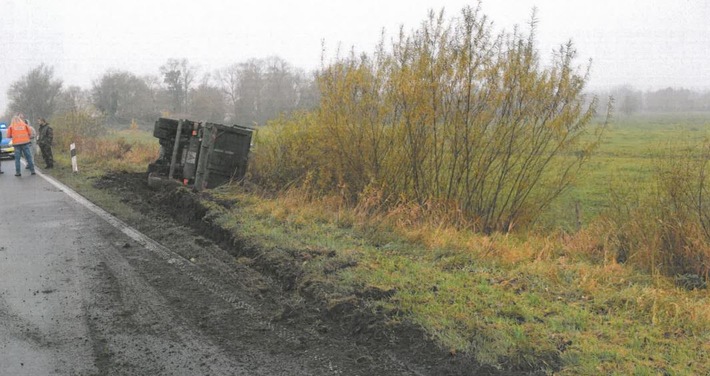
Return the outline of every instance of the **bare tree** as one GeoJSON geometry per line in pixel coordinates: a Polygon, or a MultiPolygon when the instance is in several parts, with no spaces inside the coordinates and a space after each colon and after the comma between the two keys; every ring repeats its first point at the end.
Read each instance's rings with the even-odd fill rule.
{"type": "Polygon", "coordinates": [[[127,123],[134,119],[141,119],[146,120],[154,118],[156,114],[152,104],[152,93],[144,80],[129,72],[123,71],[109,71],[103,75],[100,79],[94,82],[92,90],[92,99],[94,104],[99,111],[106,116],[110,122],[127,123]]]}
{"type": "Polygon", "coordinates": [[[270,119],[275,118],[284,113],[289,113],[295,109],[298,103],[297,82],[297,78],[292,67],[283,59],[276,57],[272,57],[264,60],[264,73],[262,93],[262,104],[258,123],[263,124],[270,119]]]}
{"type": "Polygon", "coordinates": [[[624,85],[614,88],[612,91],[612,96],[615,100],[615,105],[622,114],[629,116],[642,110],[643,95],[641,91],[634,90],[632,86],[628,85],[624,85]]]}
{"type": "Polygon", "coordinates": [[[162,103],[160,102],[162,86],[161,88],[161,79],[156,75],[145,75],[141,77],[141,78],[146,85],[150,96],[150,101],[153,114],[160,114],[167,104],[162,103]]]}
{"type": "Polygon", "coordinates": [[[216,77],[229,105],[230,119],[242,124],[253,125],[263,125],[270,120],[298,109],[311,109],[316,106],[319,96],[314,76],[307,77],[302,71],[295,69],[286,61],[278,57],[271,57],[267,59],[253,59],[240,63],[231,65],[216,72],[216,77]]]}
{"type": "Polygon", "coordinates": [[[225,98],[221,89],[211,83],[210,74],[205,74],[200,85],[196,88],[190,91],[190,116],[198,120],[206,121],[216,123],[223,123],[226,115],[225,110],[226,107],[225,98]]]}
{"type": "Polygon", "coordinates": [[[41,64],[13,83],[8,91],[9,104],[8,109],[14,113],[23,112],[31,119],[42,117],[48,118],[53,115],[56,107],[57,99],[61,92],[62,86],[62,81],[54,78],[54,68],[41,64]]]}
{"type": "Polygon", "coordinates": [[[184,112],[189,107],[189,103],[188,93],[192,86],[198,67],[189,64],[188,60],[184,58],[180,59],[176,59],[170,58],[164,65],[159,68],[164,82],[172,100],[172,111],[178,113],[184,112]]]}
{"type": "Polygon", "coordinates": [[[240,65],[236,63],[219,70],[214,74],[216,78],[229,106],[229,117],[233,120],[237,118],[238,104],[241,100],[240,79],[241,72],[240,69],[240,65]]]}
{"type": "Polygon", "coordinates": [[[93,106],[91,98],[91,92],[78,86],[71,86],[61,92],[57,100],[56,113],[63,114],[61,113],[78,112],[76,111],[88,112],[92,111],[93,106]]]}

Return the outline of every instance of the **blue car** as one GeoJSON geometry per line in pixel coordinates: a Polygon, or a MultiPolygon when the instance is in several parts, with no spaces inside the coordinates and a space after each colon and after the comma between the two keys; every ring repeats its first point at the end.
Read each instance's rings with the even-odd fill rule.
{"type": "Polygon", "coordinates": [[[14,158],[14,148],[12,145],[12,140],[6,137],[7,129],[7,123],[0,123],[0,132],[2,136],[2,140],[0,143],[0,158],[14,158]]]}

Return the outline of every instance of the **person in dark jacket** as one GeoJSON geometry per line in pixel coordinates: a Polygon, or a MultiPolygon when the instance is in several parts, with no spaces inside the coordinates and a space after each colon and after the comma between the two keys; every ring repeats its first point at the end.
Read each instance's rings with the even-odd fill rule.
{"type": "Polygon", "coordinates": [[[53,168],[53,156],[52,152],[53,136],[53,130],[44,118],[39,118],[38,121],[39,126],[38,137],[38,144],[43,158],[45,162],[45,168],[49,169],[53,168]]]}

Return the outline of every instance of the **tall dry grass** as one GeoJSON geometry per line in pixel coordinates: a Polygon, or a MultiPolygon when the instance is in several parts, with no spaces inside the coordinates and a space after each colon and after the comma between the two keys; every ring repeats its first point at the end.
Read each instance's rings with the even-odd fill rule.
{"type": "Polygon", "coordinates": [[[615,185],[612,189],[610,208],[601,219],[599,232],[604,235],[605,242],[604,251],[613,254],[616,261],[630,263],[650,272],[677,277],[680,283],[689,288],[705,287],[710,273],[710,205],[708,167],[710,156],[710,143],[706,140],[701,143],[668,144],[653,160],[654,168],[648,189],[643,189],[632,182],[615,185]]]}
{"type": "Polygon", "coordinates": [[[75,111],[58,115],[52,118],[50,123],[54,131],[54,155],[60,161],[68,161],[69,157],[70,144],[75,144],[78,158],[83,169],[138,171],[146,170],[148,164],[157,158],[159,145],[155,139],[147,132],[130,129],[122,132],[110,131],[104,124],[104,118],[85,112],[75,111]]]}

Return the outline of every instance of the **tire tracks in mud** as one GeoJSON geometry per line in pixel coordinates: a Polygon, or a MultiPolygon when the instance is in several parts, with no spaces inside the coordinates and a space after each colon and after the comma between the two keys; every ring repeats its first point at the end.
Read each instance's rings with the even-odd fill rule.
{"type": "Polygon", "coordinates": [[[156,374],[187,375],[195,374],[220,375],[249,374],[246,369],[230,357],[226,356],[222,350],[198,332],[194,330],[175,312],[171,310],[169,302],[118,252],[116,247],[99,247],[101,263],[96,267],[99,292],[109,297],[94,304],[88,325],[94,338],[94,351],[101,374],[111,375],[123,373],[130,374],[138,371],[142,374],[156,374]]]}
{"type": "MultiPolygon", "coordinates": [[[[272,346],[278,341],[278,346],[295,349],[294,354],[308,357],[304,371],[298,371],[299,365],[282,374],[287,375],[354,375],[359,374],[366,375],[371,373],[353,373],[345,367],[338,365],[343,363],[342,359],[334,359],[318,351],[308,351],[306,347],[318,347],[321,342],[328,346],[330,342],[312,326],[301,332],[289,328],[271,319],[277,314],[273,307],[266,307],[246,301],[251,299],[242,292],[247,286],[240,280],[244,279],[210,251],[220,252],[219,246],[205,247],[199,255],[200,259],[206,259],[208,266],[204,266],[191,261],[136,230],[129,230],[132,239],[140,246],[148,250],[166,265],[171,265],[177,271],[230,307],[233,319],[248,323],[243,326],[263,337],[276,337],[270,340],[272,346]]],[[[388,374],[415,375],[424,375],[421,372],[414,370],[396,357],[393,353],[381,354],[391,360],[392,365],[388,366],[388,374]]],[[[272,370],[263,375],[278,375],[272,370]]],[[[266,276],[268,283],[278,284],[266,276]]],[[[123,245],[122,249],[134,249],[123,245]]],[[[355,362],[363,357],[356,356],[355,362]]],[[[161,305],[170,303],[164,301],[161,305]]]]}
{"type": "MultiPolygon", "coordinates": [[[[328,343],[328,339],[324,336],[313,326],[309,326],[302,333],[292,330],[271,320],[264,320],[263,310],[245,301],[243,295],[235,292],[249,287],[240,280],[244,279],[234,271],[234,265],[229,265],[222,260],[235,258],[211,241],[207,241],[210,246],[201,248],[200,259],[207,259],[202,263],[207,267],[202,267],[147,236],[137,231],[139,239],[134,239],[147,248],[153,251],[166,262],[173,265],[182,271],[199,285],[204,287],[236,310],[242,311],[253,319],[256,324],[277,337],[296,347],[304,347],[306,342],[311,346],[323,342],[328,343]],[[224,279],[216,278],[228,276],[235,286],[226,289],[224,279]],[[311,338],[305,339],[304,334],[311,338]]],[[[365,359],[386,363],[387,372],[382,375],[404,375],[423,376],[428,374],[401,359],[393,351],[385,351],[379,354],[368,354],[368,350],[359,345],[349,344],[354,348],[359,349],[359,354],[354,357],[355,363],[360,363],[365,359]]],[[[351,371],[345,371],[334,365],[335,361],[327,357],[314,358],[327,373],[336,375],[341,374],[356,375],[351,371]]],[[[273,285],[272,289],[281,289],[280,284],[267,275],[257,272],[259,276],[273,285]]],[[[280,299],[287,300],[292,299],[284,294],[280,299]]],[[[369,371],[363,371],[362,375],[373,375],[369,371]]],[[[359,368],[368,368],[365,364],[359,368]]]]}
{"type": "Polygon", "coordinates": [[[88,324],[92,331],[97,365],[103,369],[114,368],[112,375],[122,374],[121,368],[128,374],[132,366],[130,354],[142,356],[141,364],[158,363],[162,365],[146,369],[156,374],[183,374],[180,367],[165,373],[172,366],[155,353],[175,351],[176,343],[186,343],[191,351],[217,353],[218,357],[207,362],[194,360],[191,365],[206,370],[195,374],[293,375],[421,375],[402,363],[391,359],[392,354],[367,354],[367,350],[344,339],[334,342],[313,326],[289,328],[287,323],[279,323],[278,311],[281,306],[280,286],[268,276],[246,267],[237,274],[234,265],[223,261],[235,258],[216,245],[196,250],[200,263],[193,262],[128,225],[59,183],[54,182],[57,186],[133,241],[133,245],[117,238],[117,244],[100,252],[105,264],[97,266],[95,271],[105,279],[102,288],[113,296],[113,306],[94,306],[91,311],[114,310],[122,323],[112,324],[108,317],[95,314],[88,324]],[[269,286],[270,298],[264,299],[250,295],[255,292],[245,284],[242,272],[255,273],[269,286]],[[140,334],[137,339],[116,339],[111,332],[120,330],[117,325],[132,327],[140,334]],[[361,363],[361,359],[387,360],[387,364],[361,363]],[[201,302],[184,302],[188,298],[201,302]],[[167,326],[158,321],[174,323],[167,326]]]}
{"type": "MultiPolygon", "coordinates": [[[[104,189],[142,216],[135,219],[135,229],[116,219],[107,219],[141,247],[120,247],[124,258],[167,298],[173,312],[180,312],[187,325],[195,327],[215,344],[233,356],[238,357],[230,348],[237,346],[272,355],[296,367],[287,375],[416,375],[447,376],[470,375],[545,375],[541,370],[505,370],[479,364],[471,357],[464,354],[455,356],[440,348],[416,325],[407,321],[388,327],[386,313],[371,312],[359,295],[332,300],[332,287],[300,280],[299,259],[260,253],[265,252],[244,243],[238,234],[233,234],[203,218],[208,211],[195,196],[186,191],[149,189],[141,173],[118,173],[103,177],[95,183],[95,188],[104,189]],[[163,279],[185,283],[184,292],[176,292],[174,286],[157,286],[167,282],[147,277],[154,271],[179,273],[181,280],[174,276],[163,279]],[[147,249],[156,260],[145,263],[157,265],[146,269],[140,255],[131,252],[134,248],[147,249]],[[189,303],[173,300],[180,293],[200,301],[189,303]],[[188,315],[184,310],[195,310],[200,312],[188,315]],[[267,285],[254,287],[254,282],[267,285]],[[210,311],[201,306],[213,306],[210,311]]],[[[280,375],[272,371],[253,375],[280,375]]]]}
{"type": "MultiPolygon", "coordinates": [[[[255,327],[258,332],[268,332],[285,346],[302,347],[302,336],[291,330],[280,325],[276,325],[270,320],[265,320],[263,312],[253,304],[247,302],[244,296],[235,291],[242,291],[238,287],[246,287],[240,280],[239,276],[232,270],[222,270],[216,277],[213,269],[205,269],[159,243],[115,218],[111,221],[117,221],[118,225],[113,225],[127,235],[142,247],[150,251],[166,265],[170,265],[197,285],[202,287],[214,296],[230,306],[233,313],[238,313],[240,320],[249,320],[249,327],[255,327]],[[230,276],[230,282],[223,279],[218,280],[217,276],[221,277],[230,276]],[[225,287],[237,284],[237,289],[225,287]]],[[[107,252],[106,257],[111,260],[111,265],[117,265],[120,269],[115,271],[121,281],[130,281],[135,278],[130,276],[130,268],[127,261],[123,261],[114,254],[107,252]]],[[[325,358],[313,359],[320,363],[320,368],[324,374],[337,375],[341,373],[334,364],[333,360],[325,358]]],[[[168,306],[169,302],[162,298],[160,294],[153,292],[150,297],[144,300],[150,301],[154,306],[157,301],[159,306],[168,306]]],[[[200,256],[207,256],[211,258],[210,267],[224,266],[220,260],[206,252],[201,252],[200,256]]],[[[137,293],[141,284],[129,283],[130,285],[122,286],[121,291],[137,293]]],[[[292,369],[284,374],[294,375],[301,374],[292,369]]],[[[131,303],[129,298],[128,303],[134,307],[136,304],[131,303]]],[[[133,248],[125,245],[120,248],[133,248]]],[[[313,330],[308,334],[314,334],[313,330]]],[[[270,375],[275,373],[266,373],[270,375]]],[[[187,329],[187,325],[183,326],[187,329]]]]}

